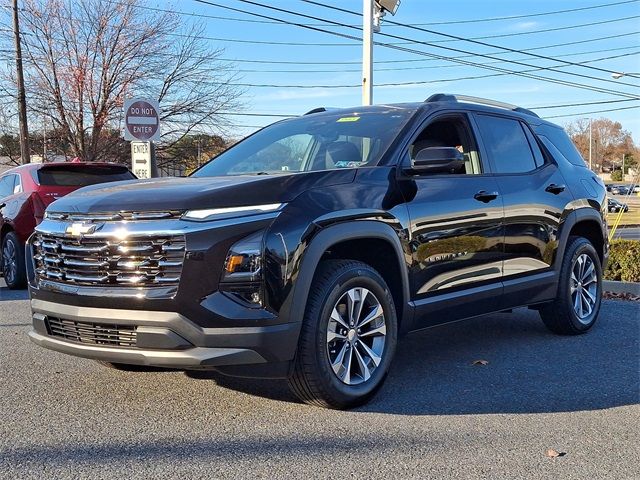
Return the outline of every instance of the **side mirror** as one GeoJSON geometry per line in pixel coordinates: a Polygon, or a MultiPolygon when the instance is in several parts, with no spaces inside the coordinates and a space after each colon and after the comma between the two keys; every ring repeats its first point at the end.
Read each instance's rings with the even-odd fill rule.
{"type": "Polygon", "coordinates": [[[449,173],[454,173],[458,170],[464,167],[464,155],[454,147],[429,147],[419,151],[416,156],[412,161],[411,172],[418,174],[449,173]]]}

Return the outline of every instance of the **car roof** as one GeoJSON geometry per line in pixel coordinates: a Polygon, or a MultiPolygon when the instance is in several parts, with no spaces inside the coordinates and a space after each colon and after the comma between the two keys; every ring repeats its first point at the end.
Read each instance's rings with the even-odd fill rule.
{"type": "MultiPolygon", "coordinates": [[[[538,117],[534,112],[519,107],[513,109],[487,104],[474,103],[470,101],[458,101],[451,99],[446,95],[435,95],[443,99],[429,100],[422,102],[391,103],[387,104],[380,104],[368,106],[359,106],[344,108],[340,108],[320,107],[313,110],[304,115],[351,115],[365,112],[380,113],[388,113],[392,110],[397,109],[417,112],[422,111],[446,109],[453,109],[467,111],[473,111],[481,113],[489,113],[493,114],[515,116],[532,125],[547,125],[556,128],[563,128],[558,125],[538,117]]],[[[494,102],[498,104],[501,102],[494,102]]]]}

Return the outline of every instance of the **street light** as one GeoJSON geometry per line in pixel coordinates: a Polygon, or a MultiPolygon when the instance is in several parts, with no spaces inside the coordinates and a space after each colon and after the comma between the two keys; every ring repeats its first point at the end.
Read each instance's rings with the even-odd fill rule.
{"type": "Polygon", "coordinates": [[[382,18],[387,12],[394,16],[400,4],[400,0],[363,0],[363,47],[362,70],[362,105],[371,105],[373,100],[373,32],[379,32],[382,18]]]}
{"type": "Polygon", "coordinates": [[[616,80],[628,75],[640,75],[640,73],[638,72],[615,72],[611,74],[612,78],[616,80]]]}

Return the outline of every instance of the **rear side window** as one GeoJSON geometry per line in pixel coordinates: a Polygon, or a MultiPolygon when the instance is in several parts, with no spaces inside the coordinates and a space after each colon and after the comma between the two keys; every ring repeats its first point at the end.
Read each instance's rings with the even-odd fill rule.
{"type": "Polygon", "coordinates": [[[37,171],[37,180],[40,185],[47,186],[54,186],[77,187],[109,182],[134,179],[136,178],[125,166],[72,166],[56,165],[54,166],[42,168],[37,171]]]}
{"type": "Polygon", "coordinates": [[[585,167],[586,163],[572,141],[563,129],[548,125],[543,125],[539,128],[544,136],[545,135],[567,160],[574,165],[585,167]]]}
{"type": "Polygon", "coordinates": [[[497,173],[524,173],[536,169],[536,162],[526,135],[520,122],[516,120],[488,115],[477,115],[478,126],[486,149],[489,156],[493,161],[497,173]]]}

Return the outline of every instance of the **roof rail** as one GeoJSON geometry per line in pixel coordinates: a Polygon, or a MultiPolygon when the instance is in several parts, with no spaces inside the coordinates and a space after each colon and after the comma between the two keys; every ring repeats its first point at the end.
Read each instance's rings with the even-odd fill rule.
{"type": "Polygon", "coordinates": [[[500,108],[534,116],[539,118],[537,114],[530,110],[507,103],[484,98],[464,95],[437,93],[439,94],[434,94],[425,100],[425,103],[450,101],[451,102],[461,102],[472,103],[500,108]]]}

